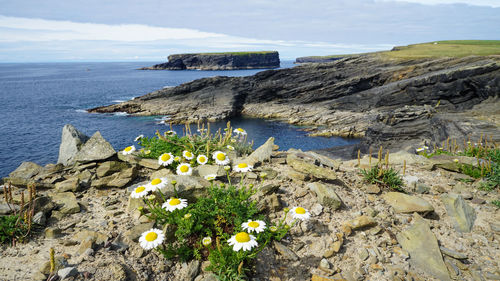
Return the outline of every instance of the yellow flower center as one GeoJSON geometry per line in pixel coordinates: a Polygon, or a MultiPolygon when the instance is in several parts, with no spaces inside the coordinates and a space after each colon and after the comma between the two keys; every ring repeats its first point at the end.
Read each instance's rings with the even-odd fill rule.
{"type": "Polygon", "coordinates": [[[188,172],[189,168],[187,165],[184,165],[180,166],[180,170],[183,174],[184,173],[188,172]]]}
{"type": "Polygon", "coordinates": [[[223,161],[227,158],[226,157],[223,153],[218,153],[220,154],[217,154],[216,158],[221,161],[223,161]]]}
{"type": "Polygon", "coordinates": [[[244,232],[239,232],[241,233],[236,234],[235,239],[237,242],[242,243],[248,242],[250,241],[250,237],[248,233],[244,232]]]}
{"type": "Polygon", "coordinates": [[[242,168],[246,168],[249,166],[245,163],[240,163],[239,165],[238,163],[238,168],[244,169],[242,168]]]}
{"type": "Polygon", "coordinates": [[[124,151],[128,152],[132,150],[132,146],[129,146],[125,148],[124,151]]]}
{"type": "Polygon", "coordinates": [[[240,132],[244,132],[245,131],[241,128],[237,128],[236,130],[240,132]]]}
{"type": "Polygon", "coordinates": [[[301,207],[297,207],[295,210],[296,213],[299,214],[305,214],[306,212],[306,210],[305,209],[301,207]]]}
{"type": "Polygon", "coordinates": [[[157,185],[161,183],[162,182],[161,179],[157,178],[155,180],[154,178],[151,182],[152,185],[157,185]]]}
{"type": "Polygon", "coordinates": [[[158,234],[154,232],[150,232],[145,236],[145,240],[149,242],[151,242],[156,240],[158,236],[158,234]]]}
{"type": "Polygon", "coordinates": [[[188,151],[185,153],[186,157],[192,157],[192,153],[188,151]]]}
{"type": "Polygon", "coordinates": [[[256,228],[259,227],[259,223],[255,221],[252,221],[248,223],[248,226],[252,228],[256,228]]]}
{"type": "Polygon", "coordinates": [[[143,192],[146,188],[144,186],[140,186],[136,188],[135,192],[138,193],[143,192]]]}
{"type": "Polygon", "coordinates": [[[166,161],[170,160],[171,156],[168,154],[164,154],[161,156],[161,160],[164,161],[166,161]]]}
{"type": "Polygon", "coordinates": [[[206,159],[204,156],[200,156],[199,159],[199,161],[203,163],[204,161],[205,163],[206,159]]]}
{"type": "Polygon", "coordinates": [[[172,198],[169,202],[169,205],[176,206],[174,205],[178,205],[182,202],[180,200],[176,198],[172,198]]]}

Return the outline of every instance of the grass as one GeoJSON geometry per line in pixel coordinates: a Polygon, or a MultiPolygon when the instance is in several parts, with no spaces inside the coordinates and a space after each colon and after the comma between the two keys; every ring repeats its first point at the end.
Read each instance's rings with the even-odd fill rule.
{"type": "Polygon", "coordinates": [[[495,201],[490,202],[498,208],[500,208],[500,200],[493,200],[495,201]]]}
{"type": "Polygon", "coordinates": [[[309,56],[317,59],[323,58],[327,59],[329,58],[346,57],[358,55],[364,55],[368,54],[377,55],[382,58],[391,59],[415,59],[422,58],[445,57],[464,57],[474,55],[479,56],[496,55],[500,55],[500,40],[450,40],[446,41],[436,41],[425,43],[415,44],[404,46],[396,46],[393,50],[356,54],[340,54],[324,56],[309,56]]]}
{"type": "MultiPolygon", "coordinates": [[[[383,149],[381,146],[378,153],[378,160],[377,165],[371,166],[372,159],[371,158],[371,148],[369,154],[370,159],[369,161],[371,168],[369,169],[361,169],[361,174],[364,178],[365,182],[378,185],[382,187],[388,188],[392,190],[404,193],[403,184],[404,186],[403,180],[398,171],[396,171],[393,167],[389,167],[389,153],[387,150],[385,157],[385,163],[382,162],[383,149]]],[[[360,164],[360,159],[361,155],[358,149],[358,167],[360,164]]],[[[403,175],[406,165],[404,165],[403,175]]]]}

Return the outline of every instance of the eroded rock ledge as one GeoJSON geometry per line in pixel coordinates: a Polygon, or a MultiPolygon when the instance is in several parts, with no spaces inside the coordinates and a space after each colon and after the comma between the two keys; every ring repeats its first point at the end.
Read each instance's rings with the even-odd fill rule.
{"type": "Polygon", "coordinates": [[[123,103],[90,109],[89,112],[109,113],[119,111],[137,115],[168,115],[172,122],[182,123],[203,120],[215,121],[239,115],[263,118],[277,118],[293,124],[323,126],[314,133],[321,135],[335,135],[349,137],[363,137],[364,141],[359,146],[364,151],[369,145],[382,144],[389,148],[400,149],[412,144],[441,142],[448,137],[460,139],[470,134],[479,136],[482,132],[490,135],[498,142],[500,137],[498,117],[500,113],[498,98],[500,91],[500,58],[496,56],[474,56],[463,58],[442,58],[411,60],[386,60],[371,54],[346,58],[329,63],[302,65],[286,69],[263,71],[249,77],[216,77],[200,79],[172,88],[159,90],[123,103]]]}
{"type": "Polygon", "coordinates": [[[168,62],[155,65],[154,66],[141,68],[141,70],[184,70],[188,69],[207,70],[225,70],[248,69],[279,68],[280,66],[279,52],[275,51],[263,51],[261,52],[240,52],[218,53],[206,53],[184,54],[176,54],[168,56],[168,62]]]}

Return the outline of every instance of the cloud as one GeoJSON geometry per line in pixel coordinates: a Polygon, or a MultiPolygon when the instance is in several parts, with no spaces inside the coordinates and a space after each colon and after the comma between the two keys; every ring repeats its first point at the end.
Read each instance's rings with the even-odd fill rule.
{"type": "Polygon", "coordinates": [[[489,7],[498,8],[500,7],[500,1],[498,0],[377,0],[375,1],[382,2],[405,2],[422,4],[426,5],[430,5],[453,4],[465,4],[473,6],[485,6],[489,7]]]}

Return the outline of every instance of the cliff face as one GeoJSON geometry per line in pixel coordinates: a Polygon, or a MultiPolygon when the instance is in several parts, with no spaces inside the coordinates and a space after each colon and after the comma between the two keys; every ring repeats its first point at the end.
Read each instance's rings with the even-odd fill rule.
{"type": "Polygon", "coordinates": [[[343,58],[341,57],[337,57],[319,56],[309,56],[305,57],[297,57],[295,63],[299,64],[302,63],[321,63],[332,62],[343,58]]]}
{"type": "Polygon", "coordinates": [[[383,60],[376,56],[355,56],[323,64],[306,64],[287,69],[263,71],[248,77],[215,77],[196,80],[176,87],[157,91],[124,103],[91,109],[90,112],[111,112],[122,111],[138,115],[170,115],[172,122],[194,122],[198,120],[220,120],[231,116],[242,115],[264,118],[277,118],[293,124],[325,126],[314,133],[320,135],[334,135],[356,137],[364,137],[364,144],[380,144],[397,148],[410,142],[440,142],[448,137],[461,138],[469,134],[487,133],[500,142],[499,122],[494,117],[500,114],[498,98],[500,91],[500,57],[494,56],[408,60],[383,60]],[[484,103],[495,105],[488,110],[473,110],[484,103]]]}
{"type": "Polygon", "coordinates": [[[256,52],[234,53],[195,54],[180,54],[170,55],[168,58],[168,62],[149,67],[141,68],[144,70],[184,70],[188,69],[209,70],[224,70],[247,69],[272,68],[276,68],[280,67],[279,53],[274,51],[275,52],[256,52]]]}

